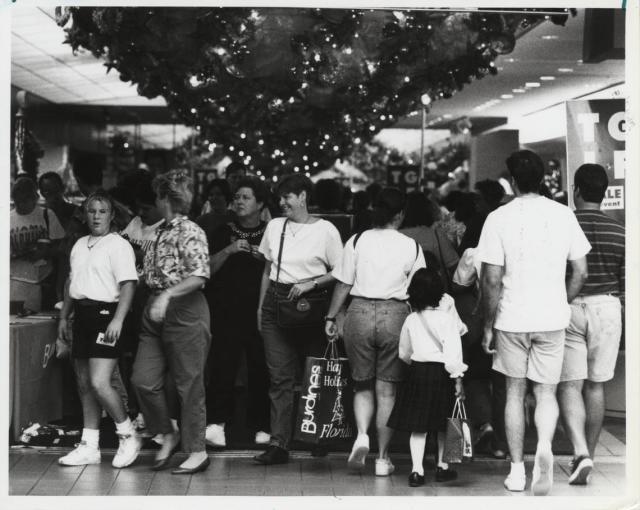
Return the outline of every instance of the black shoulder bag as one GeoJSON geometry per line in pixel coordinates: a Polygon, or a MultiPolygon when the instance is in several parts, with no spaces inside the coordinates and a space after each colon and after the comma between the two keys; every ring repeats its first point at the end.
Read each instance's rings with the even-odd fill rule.
{"type": "MultiPolygon", "coordinates": [[[[301,296],[297,299],[292,299],[280,298],[276,290],[276,321],[278,326],[284,328],[321,327],[324,322],[324,318],[327,312],[329,303],[329,292],[325,289],[315,289],[301,296]]],[[[289,220],[287,218],[284,223],[280,239],[277,267],[276,283],[279,283],[279,277],[285,234],[286,227],[289,220]]]]}

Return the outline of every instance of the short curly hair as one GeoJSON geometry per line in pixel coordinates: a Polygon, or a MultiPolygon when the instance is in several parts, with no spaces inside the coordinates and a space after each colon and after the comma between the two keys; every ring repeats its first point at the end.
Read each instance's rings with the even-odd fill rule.
{"type": "Polygon", "coordinates": [[[441,277],[436,268],[420,268],[413,276],[408,288],[409,302],[414,311],[420,311],[430,307],[437,307],[439,304],[445,292],[444,285],[441,277]]]}
{"type": "Polygon", "coordinates": [[[167,198],[174,212],[180,214],[188,214],[193,198],[193,181],[190,176],[188,171],[183,169],[176,169],[157,176],[152,183],[153,190],[159,199],[167,198]]]}

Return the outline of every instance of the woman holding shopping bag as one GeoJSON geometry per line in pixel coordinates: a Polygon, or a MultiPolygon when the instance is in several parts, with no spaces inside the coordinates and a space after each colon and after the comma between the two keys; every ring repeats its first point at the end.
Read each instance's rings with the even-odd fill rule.
{"type": "Polygon", "coordinates": [[[342,244],[338,230],[330,222],[310,215],[308,209],[313,183],[304,175],[294,174],[284,178],[280,183],[277,190],[284,217],[271,220],[268,224],[259,248],[265,259],[258,306],[258,323],[264,342],[266,360],[270,378],[269,396],[271,403],[271,438],[267,451],[253,458],[256,462],[267,465],[287,463],[289,458],[288,449],[292,434],[293,392],[296,374],[307,356],[321,356],[326,346],[322,320],[326,307],[322,301],[322,291],[335,282],[331,272],[341,258],[342,244]],[[297,323],[296,312],[298,308],[310,314],[315,313],[316,320],[305,323],[297,323]]]}
{"type": "Polygon", "coordinates": [[[409,312],[407,288],[414,273],[425,266],[423,253],[418,243],[397,231],[403,221],[406,198],[403,192],[394,188],[386,188],[381,191],[375,203],[372,216],[373,228],[350,238],[346,243],[341,262],[332,275],[338,280],[326,318],[325,333],[331,339],[337,336],[336,316],[349,295],[353,297],[347,311],[344,327],[344,342],[356,388],[354,408],[358,433],[348,460],[349,468],[356,470],[363,470],[369,447],[368,429],[375,412],[375,419],[379,449],[379,455],[375,463],[375,473],[379,476],[389,476],[395,469],[388,455],[388,447],[393,433],[387,422],[395,401],[396,386],[403,378],[403,365],[398,356],[398,343],[402,325],[409,312]]]}
{"type": "Polygon", "coordinates": [[[166,372],[175,385],[181,406],[181,444],[188,457],[178,468],[173,470],[172,474],[192,474],[207,469],[209,462],[205,447],[205,432],[206,422],[204,376],[205,363],[210,345],[209,314],[207,302],[201,290],[210,275],[208,247],[206,237],[202,229],[185,217],[192,200],[191,180],[186,171],[175,170],[156,177],[153,187],[157,196],[156,203],[165,221],[158,231],[153,247],[146,251],[144,259],[144,280],[152,292],[143,314],[139,345],[133,369],[132,383],[136,391],[149,433],[162,435],[162,445],[156,456],[154,470],[165,469],[180,440],[171,423],[170,406],[164,385],[166,372]]]}

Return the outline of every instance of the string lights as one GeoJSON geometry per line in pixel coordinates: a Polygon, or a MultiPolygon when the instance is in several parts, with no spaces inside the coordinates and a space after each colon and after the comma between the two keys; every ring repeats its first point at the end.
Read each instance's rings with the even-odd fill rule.
{"type": "Polygon", "coordinates": [[[125,7],[62,7],[55,11],[73,52],[84,47],[103,60],[108,69],[117,69],[122,81],[136,83],[139,94],[151,98],[161,95],[186,124],[200,127],[199,134],[207,150],[221,150],[261,170],[263,177],[302,169],[311,172],[328,167],[398,119],[422,107],[427,97],[431,102],[450,97],[472,81],[497,72],[494,58],[513,49],[518,31],[549,18],[562,25],[570,13],[569,9],[544,10],[527,9],[504,12],[473,11],[324,9],[125,7]]]}

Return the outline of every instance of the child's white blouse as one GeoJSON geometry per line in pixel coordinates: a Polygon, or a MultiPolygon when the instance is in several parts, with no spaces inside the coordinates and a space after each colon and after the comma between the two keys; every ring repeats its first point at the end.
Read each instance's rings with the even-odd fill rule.
{"type": "Polygon", "coordinates": [[[445,368],[452,378],[461,377],[468,367],[463,361],[462,354],[461,336],[467,332],[467,327],[461,320],[456,310],[453,298],[445,293],[437,308],[428,308],[424,310],[411,313],[406,319],[402,328],[399,343],[399,358],[406,362],[414,361],[425,362],[439,362],[444,364],[445,368]]]}

